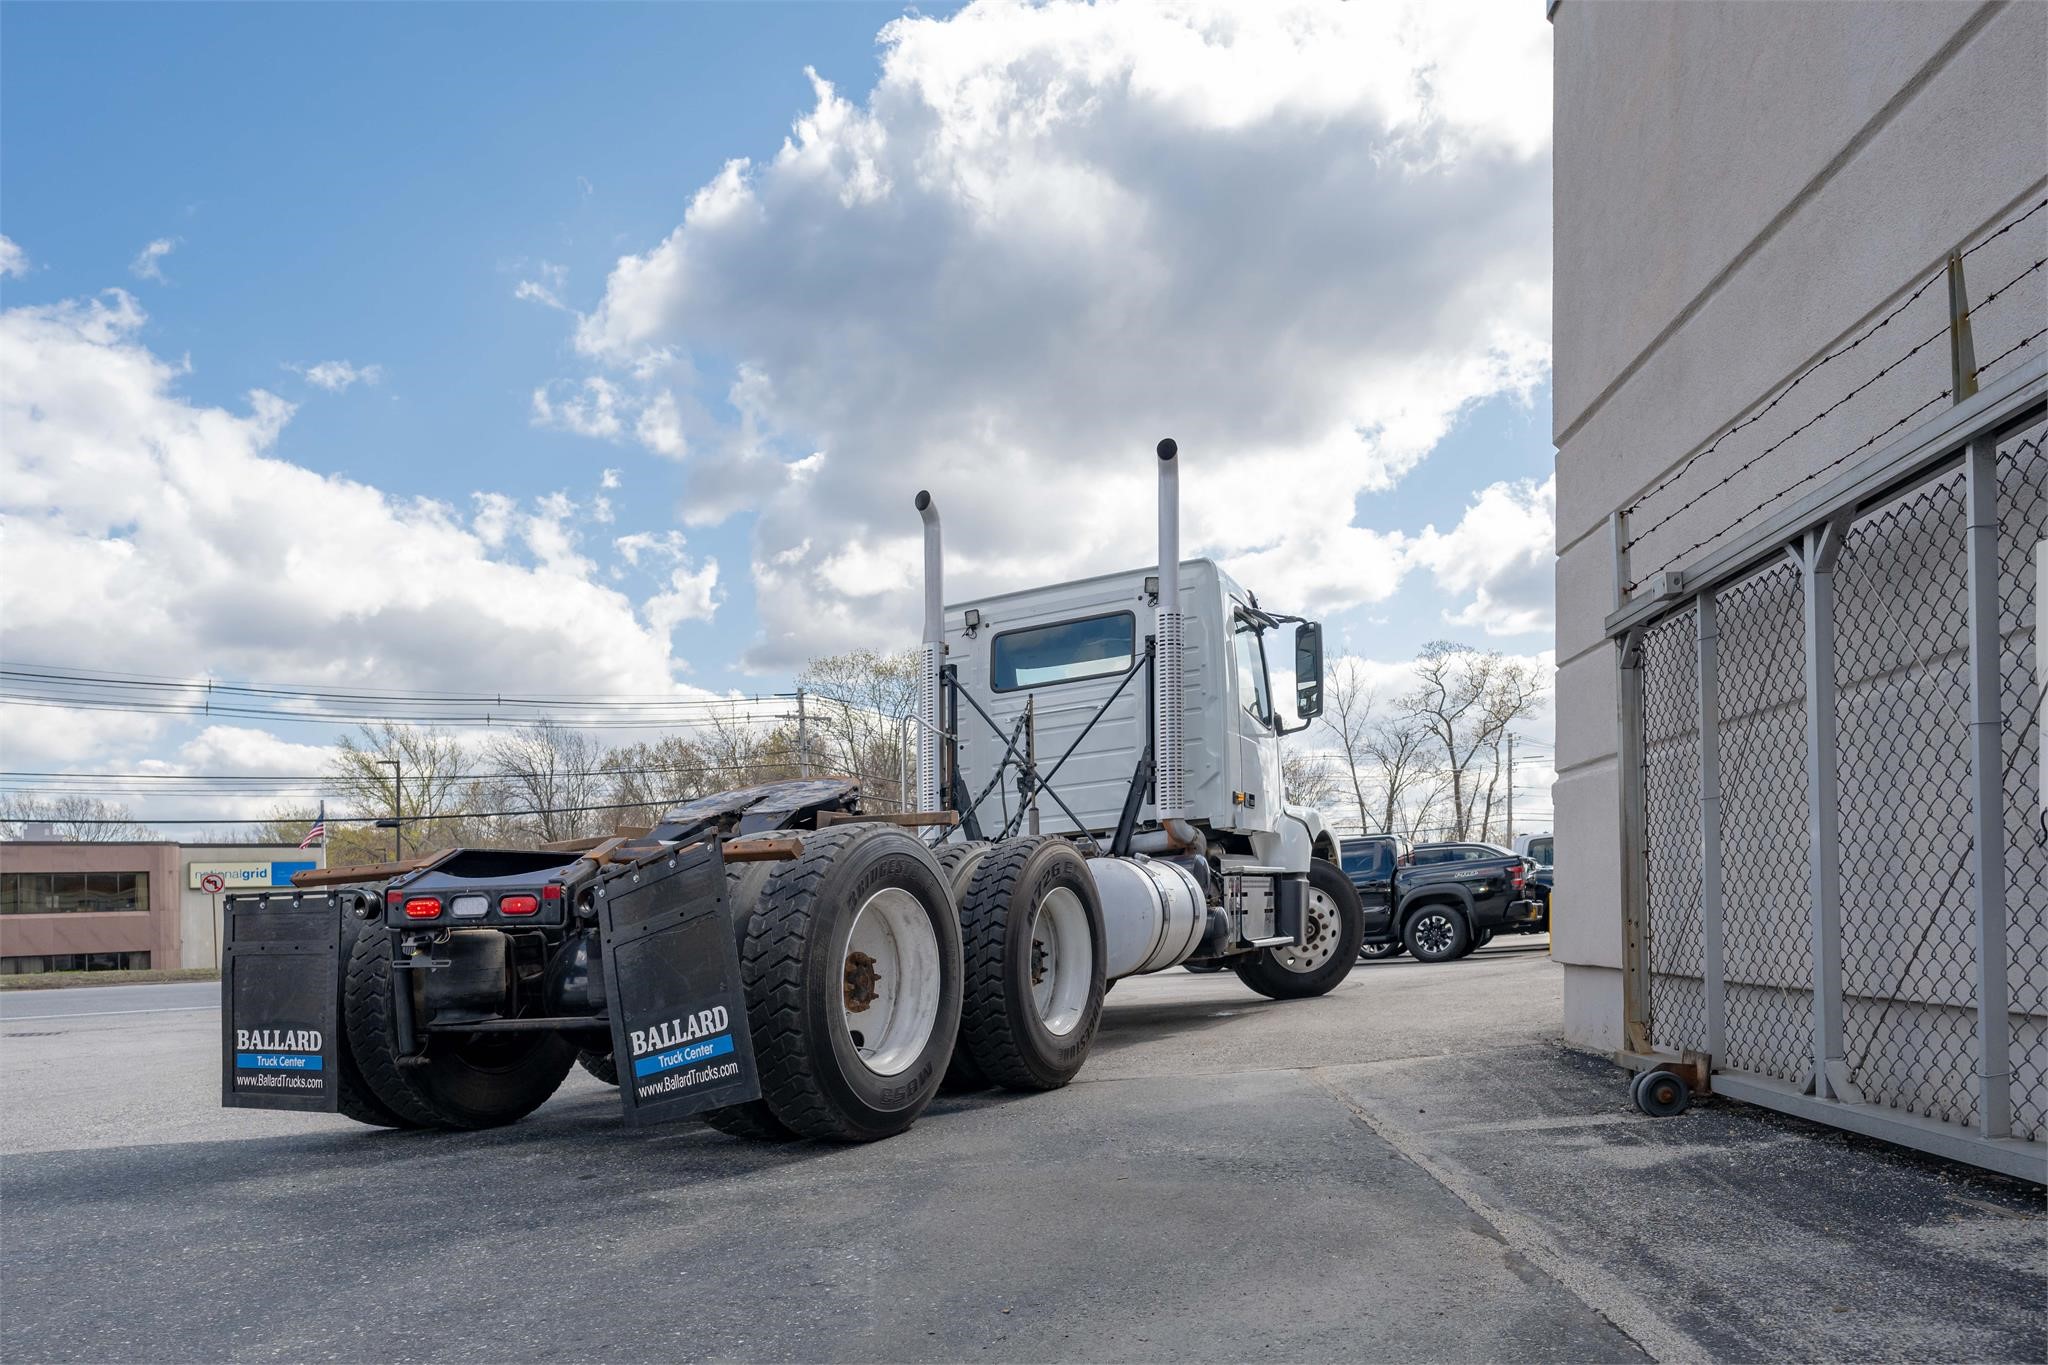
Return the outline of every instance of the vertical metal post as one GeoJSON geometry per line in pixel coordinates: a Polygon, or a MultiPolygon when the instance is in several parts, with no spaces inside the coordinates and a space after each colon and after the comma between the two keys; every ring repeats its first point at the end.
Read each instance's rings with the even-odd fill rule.
{"type": "Polygon", "coordinates": [[[1613,610],[1618,611],[1627,604],[1630,564],[1628,528],[1628,512],[1624,509],[1618,509],[1610,514],[1610,536],[1612,551],[1613,610]]]}
{"type": "Polygon", "coordinates": [[[1617,685],[1619,726],[1617,756],[1620,797],[1622,878],[1624,1046],[1627,1051],[1647,1054],[1651,1049],[1646,857],[1647,835],[1646,774],[1641,628],[1634,628],[1620,642],[1617,685]]]}
{"type": "Polygon", "coordinates": [[[1718,690],[1718,626],[1716,597],[1712,591],[1701,593],[1696,600],[1701,830],[1700,893],[1705,1049],[1712,1059],[1725,1054],[1725,948],[1722,867],[1722,796],[1720,772],[1718,690]]]}
{"type": "Polygon", "coordinates": [[[910,744],[910,728],[914,719],[906,715],[899,724],[898,749],[897,810],[908,811],[913,808],[908,785],[908,752],[910,744]]]}
{"type": "Polygon", "coordinates": [[[797,714],[797,731],[796,742],[798,775],[805,778],[809,777],[808,726],[806,706],[806,695],[804,689],[798,688],[796,692],[797,714]]]}
{"type": "Polygon", "coordinates": [[[1040,832],[1040,824],[1035,739],[1035,697],[1028,697],[1024,716],[1025,736],[1025,768],[1020,780],[1025,788],[1024,795],[1027,802],[1026,833],[1036,837],[1040,832]]]}
{"type": "Polygon", "coordinates": [[[2000,675],[1997,452],[1996,441],[1980,437],[1970,445],[1966,467],[1966,548],[1969,652],[1972,843],[1971,866],[1977,930],[1979,1077],[1979,1132],[1986,1138],[2010,1137],[2012,1108],[2008,986],[2005,842],[2002,776],[2003,708],[2000,675]]]}
{"type": "Polygon", "coordinates": [[[1959,251],[1951,251],[1947,263],[1947,276],[1949,303],[1949,330],[1952,378],[1952,403],[1959,403],[1978,392],[1977,372],[1962,258],[1959,251]]]}
{"type": "Polygon", "coordinates": [[[1814,1070],[1813,1092],[1817,1098],[1861,1101],[1849,1082],[1844,1061],[1837,733],[1834,570],[1847,524],[1837,519],[1805,533],[1796,553],[1803,585],[1809,866],[1813,971],[1814,1070]]]}

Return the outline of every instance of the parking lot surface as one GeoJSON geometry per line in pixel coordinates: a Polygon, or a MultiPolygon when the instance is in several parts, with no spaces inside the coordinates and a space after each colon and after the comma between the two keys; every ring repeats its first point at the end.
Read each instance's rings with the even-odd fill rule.
{"type": "Polygon", "coordinates": [[[1173,972],[1118,984],[1093,1056],[1075,1084],[1055,1094],[943,1096],[910,1133],[875,1146],[754,1146],[692,1124],[626,1130],[611,1092],[580,1072],[529,1121],[485,1134],[384,1133],[328,1116],[218,1110],[218,1014],[179,997],[153,1014],[132,995],[31,1017],[0,1011],[0,1271],[6,1304],[0,1351],[11,1360],[998,1359],[1236,1360],[2041,1359],[2048,1356],[2043,1273],[2048,1237],[2039,1191],[1736,1105],[1710,1102],[1675,1120],[1647,1120],[1625,1106],[1623,1072],[1560,1046],[1557,974],[1537,940],[1506,940],[1458,964],[1370,963],[1321,1001],[1269,1003],[1226,976],[1173,972]]]}

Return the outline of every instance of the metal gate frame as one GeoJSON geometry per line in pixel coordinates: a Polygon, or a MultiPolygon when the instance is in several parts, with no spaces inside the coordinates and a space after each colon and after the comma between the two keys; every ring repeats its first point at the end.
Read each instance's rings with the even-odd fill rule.
{"type": "Polygon", "coordinates": [[[1617,644],[1625,1042],[1622,1061],[1640,1067],[1662,1060],[1651,1040],[1648,810],[1643,641],[1646,630],[1680,612],[1696,612],[1700,857],[1698,875],[1704,1034],[1714,1092],[2036,1182],[2048,1183],[2048,1144],[2013,1136],[2012,1113],[2000,659],[1997,460],[2000,441],[2048,416],[2048,356],[2037,356],[1879,449],[1844,465],[1840,473],[1680,569],[1657,572],[1631,596],[1628,511],[1611,515],[1615,604],[1604,631],[1617,644]],[[1960,467],[1965,474],[1971,862],[1976,940],[1977,1122],[1970,1128],[1864,1100],[1848,1075],[1843,1039],[1842,927],[1833,570],[1854,519],[1960,467]],[[1719,591],[1787,558],[1797,569],[1803,598],[1806,791],[1813,1037],[1806,1085],[1721,1066],[1726,1040],[1726,987],[1717,603],[1719,591]]]}

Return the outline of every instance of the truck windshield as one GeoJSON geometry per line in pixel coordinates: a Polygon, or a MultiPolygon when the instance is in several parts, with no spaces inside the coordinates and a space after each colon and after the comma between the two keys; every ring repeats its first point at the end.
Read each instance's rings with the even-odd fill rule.
{"type": "Polygon", "coordinates": [[[1135,658],[1135,618],[1131,613],[1121,612],[1002,633],[995,638],[992,648],[992,687],[998,692],[1123,673],[1131,667],[1135,658]]]}
{"type": "Polygon", "coordinates": [[[1258,630],[1246,617],[1238,616],[1234,629],[1239,692],[1245,710],[1265,724],[1271,725],[1272,717],[1265,662],[1258,630]]]}

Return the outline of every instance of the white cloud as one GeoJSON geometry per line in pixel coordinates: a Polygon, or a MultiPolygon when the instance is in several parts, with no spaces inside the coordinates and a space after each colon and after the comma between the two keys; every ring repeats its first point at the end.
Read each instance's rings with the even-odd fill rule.
{"type": "Polygon", "coordinates": [[[159,263],[174,250],[177,243],[174,239],[162,238],[152,241],[130,262],[129,271],[138,278],[161,282],[166,282],[159,263]]]}
{"type": "Polygon", "coordinates": [[[1151,445],[1168,433],[1182,442],[1186,549],[1224,556],[1273,604],[1327,611],[1385,598],[1403,569],[1402,542],[1351,525],[1357,496],[1387,486],[1428,453],[1464,406],[1500,393],[1526,394],[1547,371],[1549,319],[1548,28],[1498,20],[1491,6],[1282,3],[1246,8],[1192,0],[1033,5],[984,0],[945,20],[910,15],[885,28],[882,78],[861,106],[815,78],[813,105],[769,159],[733,159],[692,197],[666,239],[616,263],[600,304],[576,324],[577,346],[616,393],[613,422],[637,402],[636,435],[653,450],[689,430],[684,517],[692,526],[755,509],[753,572],[763,634],[749,658],[765,669],[908,627],[914,617],[915,489],[933,488],[948,517],[953,591],[963,595],[1145,561],[1151,554],[1151,445]],[[735,377],[698,381],[693,363],[709,356],[735,377]]]}
{"type": "Polygon", "coordinates": [[[372,364],[358,367],[345,360],[333,360],[306,366],[291,365],[287,367],[313,384],[329,392],[340,393],[359,382],[371,387],[381,382],[383,371],[380,365],[372,364]]]}
{"type": "Polygon", "coordinates": [[[613,490],[619,488],[621,484],[621,470],[609,467],[602,470],[600,482],[600,488],[604,490],[613,490]]]}
{"type": "Polygon", "coordinates": [[[600,376],[592,376],[571,388],[569,397],[558,400],[552,397],[554,385],[535,388],[531,400],[533,425],[571,431],[579,435],[607,439],[616,438],[622,431],[620,392],[616,384],[600,376]]]}
{"type": "Polygon", "coordinates": [[[716,559],[707,559],[700,568],[679,565],[671,571],[668,590],[649,599],[645,605],[645,612],[650,625],[664,636],[681,622],[691,620],[708,622],[712,619],[723,595],[717,588],[719,569],[716,559]]]}
{"type": "Polygon", "coordinates": [[[1555,477],[1538,484],[1532,481],[1495,483],[1479,492],[1457,525],[1445,534],[1429,526],[1415,540],[1408,553],[1415,564],[1430,570],[1437,585],[1446,592],[1471,598],[1460,610],[1446,612],[1445,619],[1454,624],[1476,627],[1489,635],[1518,635],[1554,629],[1555,477]]]}
{"type": "Polygon", "coordinates": [[[0,278],[23,277],[29,273],[29,263],[25,252],[11,238],[0,234],[0,278]]]}
{"type": "MultiPolygon", "coordinates": [[[[0,311],[0,613],[12,641],[35,641],[43,662],[157,674],[169,671],[303,683],[411,688],[703,695],[674,683],[679,667],[664,632],[648,628],[634,599],[595,581],[577,548],[575,502],[558,494],[526,507],[494,494],[479,495],[473,521],[441,502],[394,498],[371,486],[292,465],[277,450],[294,408],[270,393],[253,392],[243,413],[194,403],[175,392],[179,372],[137,341],[144,314],[118,289],[98,299],[0,311]],[[118,629],[78,630],[79,621],[119,622],[118,629]]],[[[155,718],[66,712],[64,726],[49,725],[50,712],[0,707],[0,749],[43,762],[136,743],[161,731],[155,718]]]]}
{"type": "Polygon", "coordinates": [[[535,302],[556,310],[566,312],[573,312],[561,298],[566,286],[567,267],[543,261],[537,264],[536,278],[522,279],[515,286],[514,297],[519,300],[535,302]]]}

